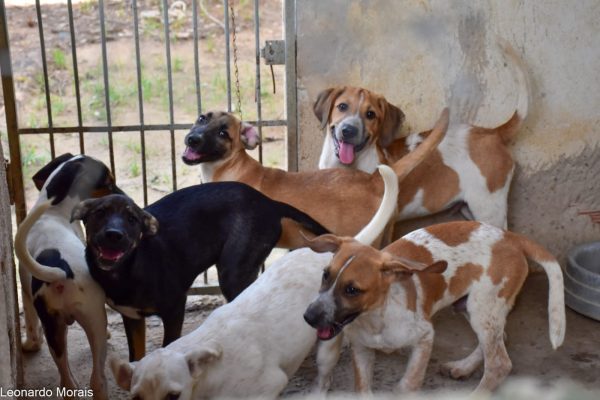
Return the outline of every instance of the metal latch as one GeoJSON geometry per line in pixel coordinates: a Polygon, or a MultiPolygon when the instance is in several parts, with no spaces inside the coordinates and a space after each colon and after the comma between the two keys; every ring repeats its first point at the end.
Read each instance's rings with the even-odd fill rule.
{"type": "Polygon", "coordinates": [[[261,50],[261,55],[265,60],[266,65],[285,65],[285,40],[265,40],[265,46],[261,50]]]}

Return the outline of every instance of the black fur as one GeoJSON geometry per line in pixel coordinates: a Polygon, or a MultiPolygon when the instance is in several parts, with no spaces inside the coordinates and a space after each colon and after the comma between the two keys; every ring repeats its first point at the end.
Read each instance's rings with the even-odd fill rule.
{"type": "Polygon", "coordinates": [[[217,266],[221,291],[229,302],[256,279],[260,266],[279,240],[282,232],[282,218],[294,219],[316,235],[327,233],[326,229],[307,215],[286,204],[274,201],[247,185],[235,182],[224,182],[199,185],[178,190],[144,209],[158,220],[158,232],[154,235],[143,234],[145,217],[132,200],[123,196],[109,196],[81,204],[86,209],[76,211],[85,223],[87,235],[86,257],[92,275],[104,289],[107,295],[116,305],[129,306],[143,311],[142,313],[159,315],[163,320],[165,332],[163,346],[180,337],[187,291],[196,277],[212,265],[217,266]],[[118,249],[123,255],[115,262],[103,261],[101,248],[109,248],[105,253],[114,255],[110,249],[118,249]],[[111,230],[111,241],[104,233],[111,230]]]}
{"type": "MultiPolygon", "coordinates": [[[[69,264],[63,259],[61,257],[59,250],[55,249],[45,249],[36,257],[36,261],[41,264],[50,267],[54,267],[62,269],[66,274],[67,279],[73,279],[74,275],[72,270],[69,264]]],[[[35,295],[45,282],[34,277],[33,276],[31,282],[32,290],[32,294],[35,295]]]]}
{"type": "Polygon", "coordinates": [[[38,172],[31,177],[37,189],[41,190],[46,181],[51,174],[63,163],[74,157],[71,153],[66,153],[59,156],[52,160],[42,168],[38,172]]]}

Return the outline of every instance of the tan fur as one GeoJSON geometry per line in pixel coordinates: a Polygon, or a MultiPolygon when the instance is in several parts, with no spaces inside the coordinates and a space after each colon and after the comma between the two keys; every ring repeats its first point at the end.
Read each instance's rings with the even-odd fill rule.
{"type": "Polygon", "coordinates": [[[469,152],[471,158],[486,179],[488,190],[492,193],[504,186],[514,166],[514,162],[511,154],[509,150],[504,144],[503,137],[498,134],[494,134],[494,130],[483,128],[473,128],[468,140],[469,152]]]}
{"type": "Polygon", "coordinates": [[[501,286],[498,296],[506,299],[508,304],[513,304],[515,298],[522,286],[529,272],[527,260],[522,253],[514,251],[514,246],[509,240],[503,239],[495,244],[492,249],[492,258],[487,272],[492,281],[495,285],[501,286]],[[505,268],[507,265],[511,265],[510,269],[505,268]]]}
{"type": "Polygon", "coordinates": [[[431,253],[428,249],[423,246],[416,245],[413,242],[402,239],[399,239],[389,245],[382,250],[392,254],[401,254],[405,257],[410,259],[416,261],[426,264],[433,264],[433,258],[431,253]]]}
{"type": "Polygon", "coordinates": [[[483,267],[480,265],[471,263],[467,263],[457,268],[456,273],[452,277],[449,282],[448,289],[453,296],[457,297],[461,297],[471,285],[475,281],[479,279],[483,273],[483,267]]]}
{"type": "Polygon", "coordinates": [[[448,287],[443,275],[439,274],[419,273],[418,272],[417,277],[419,279],[422,290],[421,305],[425,318],[430,319],[432,314],[433,307],[438,301],[442,299],[448,287]]]}
{"type": "MultiPolygon", "coordinates": [[[[241,138],[241,122],[231,114],[223,113],[214,113],[215,117],[227,125],[231,135],[231,147],[222,160],[215,162],[212,181],[234,180],[248,184],[273,199],[290,204],[314,218],[330,231],[343,236],[352,236],[365,226],[378,207],[383,193],[383,182],[378,172],[368,174],[361,171],[346,169],[335,169],[301,172],[288,172],[278,169],[264,167],[246,153],[241,138]]],[[[448,116],[447,110],[440,119],[430,142],[421,144],[420,149],[391,165],[401,181],[441,140],[447,128],[448,116]]]]}
{"type": "Polygon", "coordinates": [[[409,311],[415,312],[417,308],[417,294],[415,285],[414,280],[410,279],[404,279],[400,281],[406,292],[406,306],[409,311]]]}
{"type": "Polygon", "coordinates": [[[426,228],[427,231],[446,244],[454,247],[469,241],[470,236],[473,231],[479,228],[481,224],[478,222],[472,221],[474,222],[466,222],[454,225],[457,228],[450,231],[439,225],[434,225],[426,228]]]}

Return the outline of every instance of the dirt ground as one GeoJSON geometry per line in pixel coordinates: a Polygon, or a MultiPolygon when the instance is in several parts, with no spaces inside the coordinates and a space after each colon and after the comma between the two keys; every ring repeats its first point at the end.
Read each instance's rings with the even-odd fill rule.
{"type": "MultiPolygon", "coordinates": [[[[513,363],[511,378],[534,377],[546,386],[553,386],[565,380],[573,381],[587,389],[600,390],[600,380],[598,376],[600,365],[600,327],[599,323],[567,309],[567,328],[565,342],[557,351],[553,351],[549,342],[547,312],[547,281],[544,273],[536,273],[529,277],[513,311],[509,316],[507,326],[507,349],[513,363]]],[[[435,318],[436,335],[434,348],[423,390],[428,391],[446,390],[453,391],[473,390],[481,377],[481,369],[465,381],[455,381],[437,373],[441,363],[463,357],[470,353],[475,345],[476,339],[465,318],[447,309],[441,311],[435,318]]],[[[54,387],[58,381],[58,374],[45,345],[39,353],[25,355],[26,388],[54,387]]],[[[379,354],[376,361],[374,380],[375,392],[389,391],[401,377],[406,365],[408,351],[390,355],[379,354]]],[[[71,366],[80,384],[84,386],[90,377],[90,355],[84,333],[76,324],[69,330],[69,346],[71,366]]],[[[219,296],[198,296],[189,298],[187,306],[184,333],[194,329],[224,300],[219,296]]],[[[316,375],[314,354],[310,354],[290,382],[281,397],[307,393],[316,375]]],[[[349,348],[344,346],[342,357],[334,372],[333,382],[331,391],[338,394],[353,391],[353,375],[349,348]]],[[[110,343],[120,357],[127,358],[127,347],[120,316],[109,310],[110,343]]],[[[149,318],[147,338],[149,350],[157,348],[162,340],[162,327],[159,318],[149,318]]],[[[126,399],[128,395],[117,387],[109,371],[107,370],[111,399],[126,399]]]]}

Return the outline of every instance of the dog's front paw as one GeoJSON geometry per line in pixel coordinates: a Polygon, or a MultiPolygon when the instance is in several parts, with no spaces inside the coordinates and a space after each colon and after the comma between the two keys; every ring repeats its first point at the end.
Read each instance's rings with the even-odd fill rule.
{"type": "Polygon", "coordinates": [[[21,347],[24,352],[36,352],[40,350],[43,343],[43,332],[41,328],[40,328],[36,335],[28,335],[24,341],[22,341],[21,347]]]}

